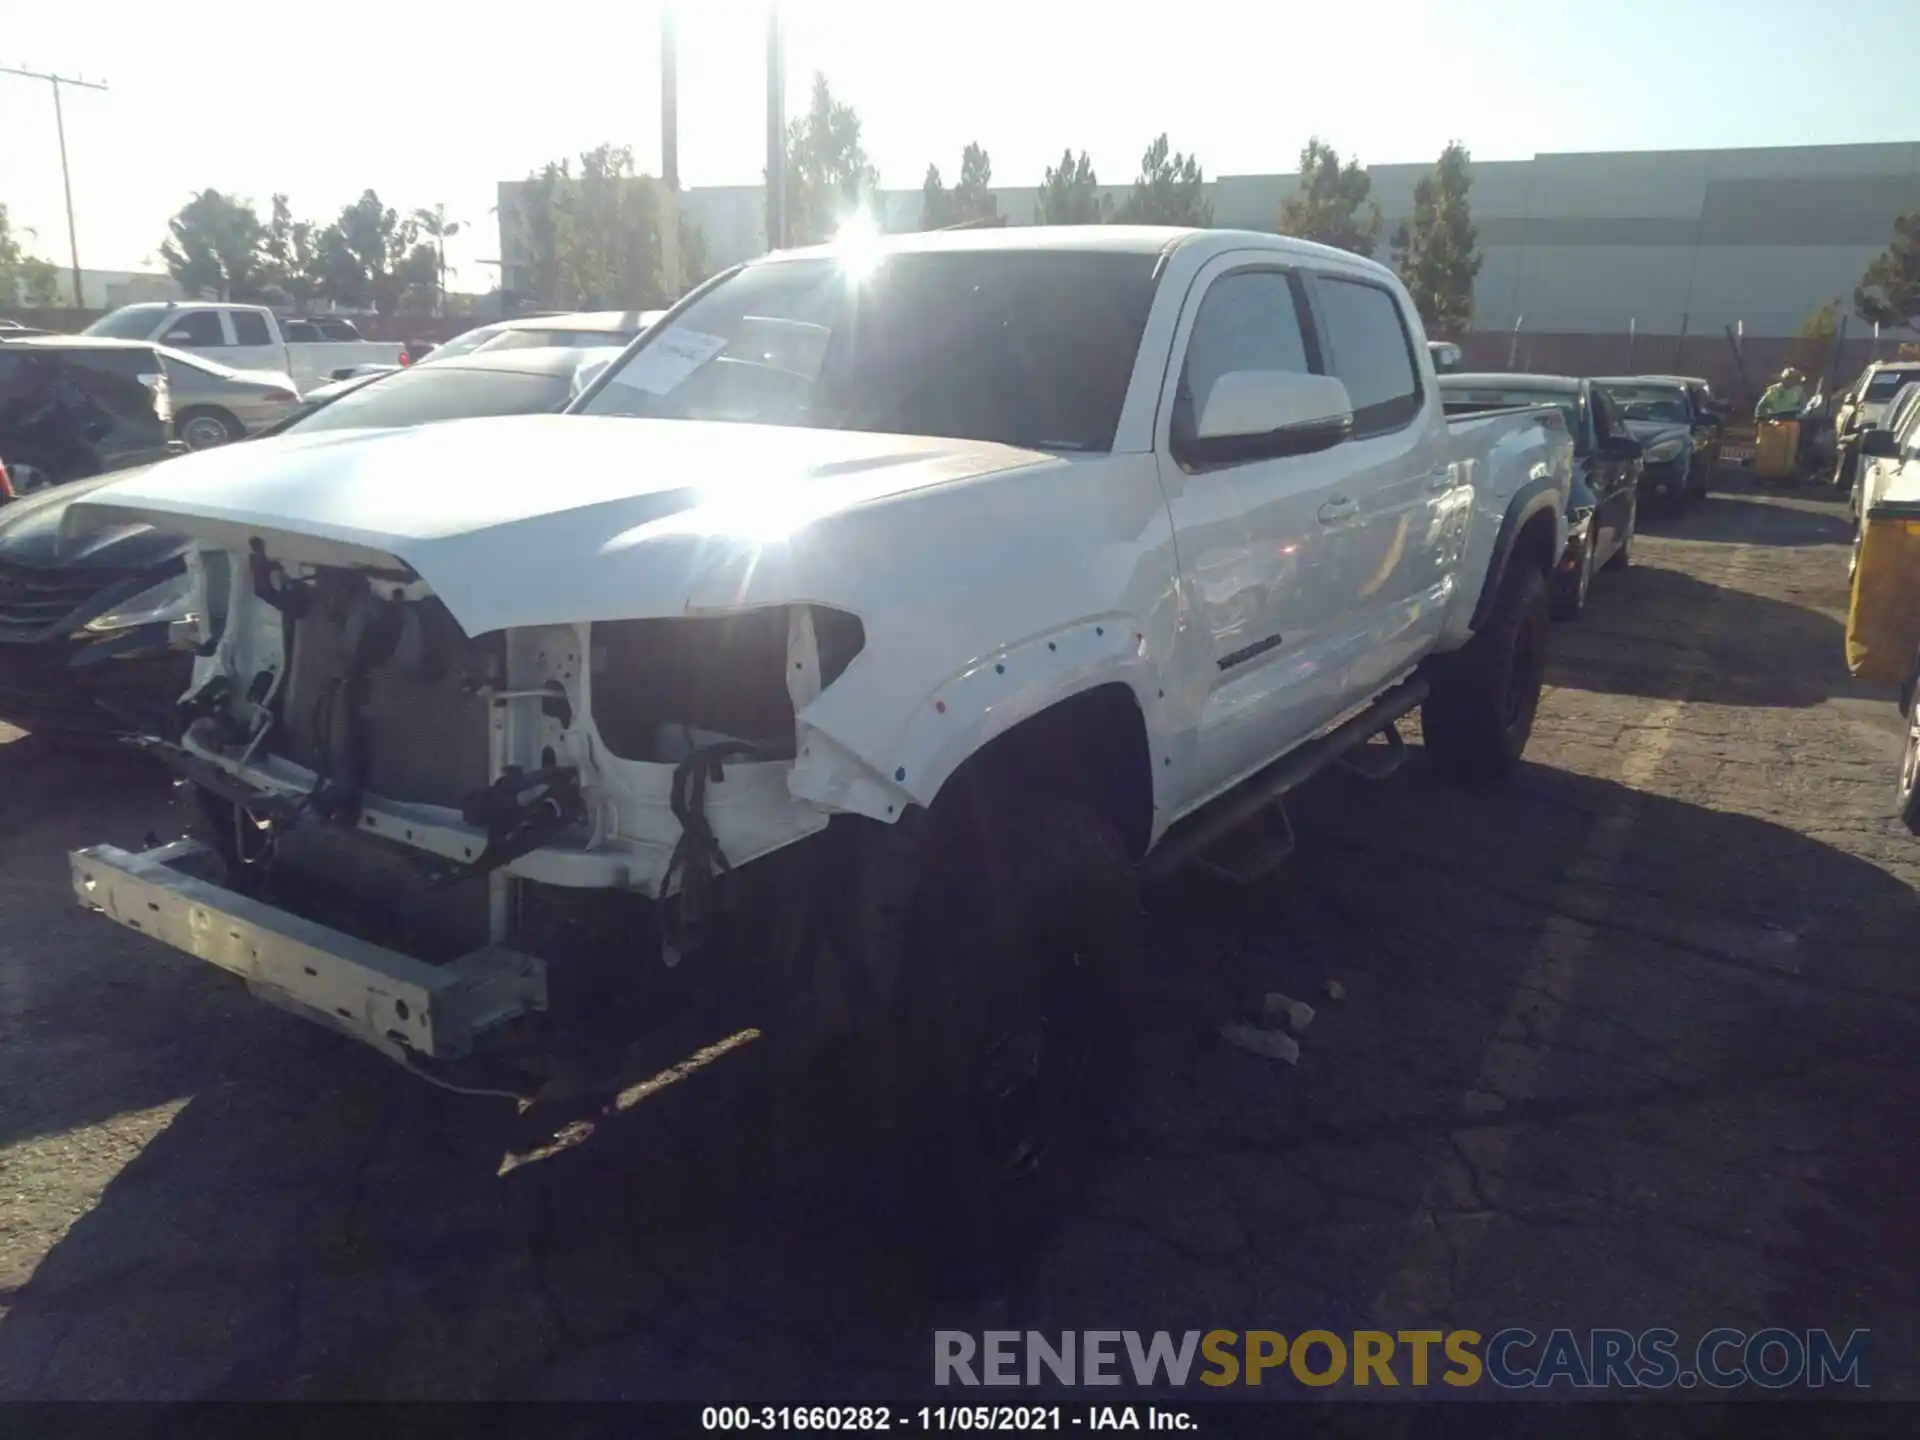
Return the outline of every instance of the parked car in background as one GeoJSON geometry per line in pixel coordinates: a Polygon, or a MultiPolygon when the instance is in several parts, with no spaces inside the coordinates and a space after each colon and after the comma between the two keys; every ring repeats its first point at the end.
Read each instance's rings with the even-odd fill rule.
{"type": "MultiPolygon", "coordinates": [[[[521,317],[476,327],[449,340],[414,362],[418,364],[434,364],[476,353],[515,348],[578,348],[623,347],[666,312],[609,311],[564,313],[521,317]]],[[[335,371],[332,377],[337,380],[393,367],[368,364],[335,371]]]]}
{"type": "Polygon", "coordinates": [[[154,346],[65,336],[6,335],[0,338],[0,461],[6,462],[14,494],[25,496],[54,484],[160,460],[176,450],[169,376],[154,346]]]}
{"type": "Polygon", "coordinates": [[[210,358],[235,369],[283,372],[291,376],[300,389],[320,382],[337,368],[372,363],[401,364],[403,347],[395,343],[324,338],[315,321],[307,319],[299,333],[317,338],[293,339],[271,309],[256,305],[158,302],[123,306],[96,321],[82,333],[99,337],[152,342],[210,358]]]}
{"type": "Polygon", "coordinates": [[[1920,379],[1920,361],[1871,363],[1839,397],[1835,413],[1836,441],[1832,484],[1857,496],[1860,465],[1859,445],[1864,432],[1884,422],[1891,404],[1905,384],[1920,379]]]}
{"type": "Polygon", "coordinates": [[[1686,396],[1690,409],[1690,424],[1693,432],[1695,465],[1699,487],[1695,492],[1697,496],[1706,494],[1720,463],[1724,439],[1725,422],[1728,407],[1724,399],[1714,392],[1709,381],[1699,377],[1661,374],[1635,378],[1671,383],[1680,387],[1686,396]]]}
{"type": "Polygon", "coordinates": [[[1638,487],[1643,497],[1662,506],[1670,515],[1685,515],[1692,499],[1707,493],[1710,459],[1697,448],[1694,407],[1684,385],[1676,381],[1642,377],[1599,377],[1592,380],[1595,387],[1616,410],[1626,432],[1642,444],[1642,468],[1638,487]]]}
{"type": "MultiPolygon", "coordinates": [[[[191,616],[192,604],[184,559],[187,541],[140,524],[63,545],[62,526],[71,504],[137,472],[129,470],[66,484],[0,507],[0,719],[26,728],[105,733],[166,733],[192,659],[171,642],[170,626],[191,616]]],[[[476,356],[432,372],[408,370],[351,382],[333,400],[311,401],[259,438],[168,461],[167,472],[191,480],[202,464],[228,467],[223,473],[243,475],[279,451],[287,475],[316,462],[291,458],[345,431],[401,428],[460,418],[554,410],[564,405],[578,352],[545,350],[476,356]]],[[[15,346],[0,343],[0,366],[15,346]]]]}
{"type": "Polygon", "coordinates": [[[1906,381],[1882,416],[1883,424],[1871,426],[1860,433],[1858,443],[1860,451],[1855,481],[1849,496],[1849,514],[1855,525],[1850,555],[1849,580],[1856,569],[1866,513],[1883,497],[1888,483],[1900,472],[1910,443],[1920,434],[1920,379],[1906,381]]]}
{"type": "Polygon", "coordinates": [[[1638,510],[1639,447],[1593,382],[1572,377],[1491,373],[1454,373],[1438,380],[1444,407],[1450,416],[1546,404],[1557,406],[1574,441],[1574,473],[1568,501],[1568,538],[1553,578],[1550,601],[1557,619],[1577,619],[1584,613],[1593,576],[1603,568],[1629,566],[1638,510]]]}
{"type": "Polygon", "coordinates": [[[299,407],[302,399],[292,378],[284,373],[237,371],[212,360],[163,346],[156,347],[169,381],[175,435],[192,451],[236,441],[281,421],[299,407]]]}

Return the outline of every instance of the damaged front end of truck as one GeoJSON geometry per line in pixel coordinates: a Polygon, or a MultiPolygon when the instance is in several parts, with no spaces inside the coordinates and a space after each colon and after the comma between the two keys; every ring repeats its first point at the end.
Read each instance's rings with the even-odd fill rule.
{"type": "MultiPolygon", "coordinates": [[[[866,639],[858,616],[819,604],[763,605],[736,612],[516,627],[471,636],[406,563],[311,539],[252,534],[243,549],[202,547],[190,558],[200,645],[176,740],[138,742],[175,772],[190,810],[189,839],[137,855],[102,844],[73,854],[77,897],[113,919],[241,976],[258,996],[333,1027],[450,1087],[533,1096],[567,1078],[623,1069],[638,1038],[690,1014],[735,1007],[725,1023],[760,1023],[767,1009],[818,1009],[819,912],[850,883],[827,830],[832,822],[885,830],[822,797],[863,779],[813,758],[807,710],[859,655],[866,639]]],[[[811,1013],[813,1029],[848,1020],[811,1013]]]]}

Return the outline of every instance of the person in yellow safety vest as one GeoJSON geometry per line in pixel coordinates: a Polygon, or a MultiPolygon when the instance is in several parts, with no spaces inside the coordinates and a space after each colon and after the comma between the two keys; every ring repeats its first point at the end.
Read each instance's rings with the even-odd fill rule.
{"type": "Polygon", "coordinates": [[[1754,412],[1756,420],[1796,418],[1806,403],[1807,397],[1804,377],[1795,369],[1790,367],[1782,371],[1776,382],[1768,387],[1761,397],[1754,412]]]}

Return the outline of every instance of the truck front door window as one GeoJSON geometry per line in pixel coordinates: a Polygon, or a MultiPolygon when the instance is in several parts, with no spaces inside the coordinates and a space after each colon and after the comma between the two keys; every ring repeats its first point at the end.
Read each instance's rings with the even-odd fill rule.
{"type": "Polygon", "coordinates": [[[1193,435],[1196,418],[1221,375],[1242,371],[1314,372],[1292,285],[1284,272],[1263,270],[1227,274],[1208,288],[1192,328],[1172,419],[1176,446],[1193,435]]]}

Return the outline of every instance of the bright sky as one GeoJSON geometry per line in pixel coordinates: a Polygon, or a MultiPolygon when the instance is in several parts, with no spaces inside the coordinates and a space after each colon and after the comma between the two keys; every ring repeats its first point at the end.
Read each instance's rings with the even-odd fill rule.
{"type": "MultiPolygon", "coordinates": [[[[1920,140],[1920,122],[1870,57],[1920,55],[1920,5],[1911,0],[1852,0],[1844,8],[1781,0],[1611,0],[1592,6],[1525,0],[1374,0],[1361,6],[1214,0],[1135,6],[1078,0],[785,0],[790,109],[801,104],[815,68],[858,110],[884,187],[917,186],[930,159],[952,180],[966,142],[985,145],[1000,184],[1032,184],[1066,146],[1089,149],[1103,182],[1130,179],[1144,146],[1163,128],[1212,175],[1289,171],[1312,132],[1368,162],[1423,161],[1458,137],[1481,159],[1517,159],[1541,152],[1920,140]]],[[[0,64],[107,80],[109,92],[66,91],[66,124],[82,265],[92,268],[155,268],[167,217],[208,184],[255,200],[264,216],[271,192],[288,192],[297,214],[327,219],[369,185],[401,209],[440,204],[474,230],[450,247],[457,289],[486,290],[495,282],[494,182],[605,141],[632,143],[643,170],[659,167],[659,0],[480,5],[392,0],[383,5],[276,6],[253,0],[80,0],[64,6],[0,0],[0,64]]],[[[685,185],[758,183],[764,159],[765,0],[678,0],[681,173],[685,185]]],[[[0,75],[0,196],[36,251],[65,265],[68,253],[50,87],[0,75]]]]}

